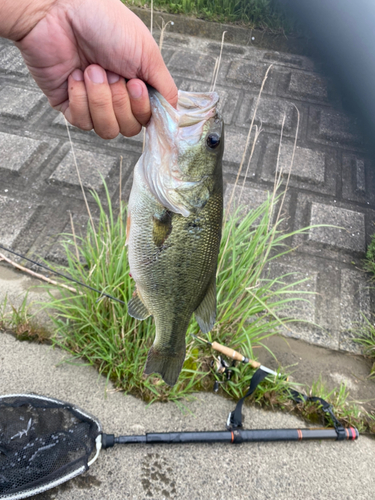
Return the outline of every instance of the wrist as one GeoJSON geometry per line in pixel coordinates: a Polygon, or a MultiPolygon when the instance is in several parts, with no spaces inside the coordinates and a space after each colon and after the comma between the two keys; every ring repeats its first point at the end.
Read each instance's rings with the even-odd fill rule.
{"type": "Polygon", "coordinates": [[[27,1],[17,0],[0,0],[0,37],[7,38],[14,41],[18,41],[25,37],[34,27],[40,20],[44,18],[56,0],[31,0],[27,1]]]}

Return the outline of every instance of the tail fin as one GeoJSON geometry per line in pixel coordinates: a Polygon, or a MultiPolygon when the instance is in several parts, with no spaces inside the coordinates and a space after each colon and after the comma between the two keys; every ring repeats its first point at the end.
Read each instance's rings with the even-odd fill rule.
{"type": "Polygon", "coordinates": [[[177,381],[183,365],[186,353],[185,348],[179,352],[171,355],[171,353],[158,351],[153,345],[149,351],[144,374],[159,373],[164,381],[164,382],[171,386],[175,385],[177,381]]]}

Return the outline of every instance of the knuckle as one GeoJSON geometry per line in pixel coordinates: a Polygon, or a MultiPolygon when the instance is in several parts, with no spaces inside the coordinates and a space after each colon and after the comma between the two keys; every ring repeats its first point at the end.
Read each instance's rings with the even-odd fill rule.
{"type": "Polygon", "coordinates": [[[89,100],[90,108],[92,107],[99,110],[111,108],[112,106],[111,99],[109,96],[101,94],[95,94],[93,95],[89,96],[89,100]]]}
{"type": "Polygon", "coordinates": [[[119,93],[114,93],[112,99],[114,108],[122,109],[126,109],[129,108],[129,99],[127,94],[126,93],[118,92],[119,93]]]}
{"type": "Polygon", "coordinates": [[[70,114],[69,116],[65,116],[68,122],[72,125],[82,130],[86,131],[90,131],[93,127],[92,121],[91,120],[87,113],[80,113],[76,111],[70,107],[70,114]]]}
{"type": "Polygon", "coordinates": [[[92,130],[93,126],[91,122],[90,123],[86,122],[77,121],[77,123],[76,124],[72,124],[74,125],[78,128],[85,131],[89,131],[92,130]]]}
{"type": "Polygon", "coordinates": [[[115,129],[116,128],[108,128],[97,130],[95,127],[95,131],[102,139],[106,140],[110,140],[113,139],[117,137],[119,133],[119,128],[115,129]]]}
{"type": "Polygon", "coordinates": [[[120,131],[123,136],[128,137],[132,137],[140,133],[141,129],[142,129],[142,125],[138,123],[133,123],[135,124],[126,124],[121,127],[120,131]]]}
{"type": "Polygon", "coordinates": [[[69,102],[71,107],[73,105],[81,108],[82,106],[86,106],[87,108],[87,97],[86,92],[74,92],[69,95],[69,102]]]}

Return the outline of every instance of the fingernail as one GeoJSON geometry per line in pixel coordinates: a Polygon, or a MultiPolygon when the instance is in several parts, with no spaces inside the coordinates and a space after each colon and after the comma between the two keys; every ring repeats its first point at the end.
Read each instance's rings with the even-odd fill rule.
{"type": "Polygon", "coordinates": [[[113,84],[119,81],[120,77],[119,75],[110,71],[107,71],[107,79],[109,84],[113,84]]]}
{"type": "Polygon", "coordinates": [[[135,99],[139,99],[142,95],[143,90],[141,85],[137,83],[137,84],[128,85],[127,88],[128,88],[128,92],[131,98],[135,99]]]}
{"type": "Polygon", "coordinates": [[[83,81],[83,74],[81,70],[79,69],[75,69],[72,73],[71,75],[74,80],[77,81],[83,81]]]}
{"type": "Polygon", "coordinates": [[[104,83],[105,79],[104,70],[101,68],[97,66],[92,66],[87,69],[87,73],[89,78],[92,82],[96,84],[100,84],[104,83]]]}

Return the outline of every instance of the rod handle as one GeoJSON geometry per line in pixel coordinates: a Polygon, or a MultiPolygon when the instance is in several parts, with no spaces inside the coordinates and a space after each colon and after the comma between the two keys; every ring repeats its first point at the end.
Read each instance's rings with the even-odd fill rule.
{"type": "Polygon", "coordinates": [[[226,356],[234,360],[242,362],[247,361],[247,362],[252,368],[256,369],[260,367],[261,365],[260,363],[254,360],[250,360],[245,357],[238,352],[228,347],[222,345],[214,341],[211,345],[213,349],[214,349],[220,352],[226,356]]]}

